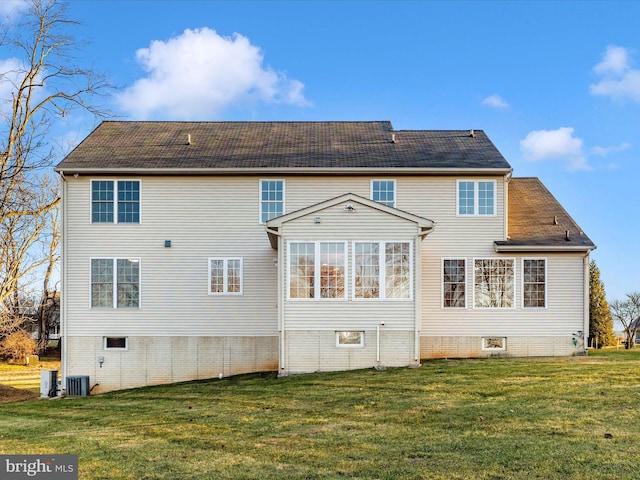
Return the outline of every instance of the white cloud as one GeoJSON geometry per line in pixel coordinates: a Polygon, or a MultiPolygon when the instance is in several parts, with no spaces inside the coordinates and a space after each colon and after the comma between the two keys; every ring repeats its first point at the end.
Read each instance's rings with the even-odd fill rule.
{"type": "Polygon", "coordinates": [[[603,57],[603,60],[594,67],[594,72],[601,75],[621,75],[629,69],[629,51],[623,47],[613,45],[609,45],[603,57]]]}
{"type": "Polygon", "coordinates": [[[15,85],[18,79],[20,71],[23,70],[20,61],[14,58],[9,58],[4,60],[0,59],[0,115],[5,116],[10,114],[12,110],[12,92],[16,90],[15,85]]]}
{"type": "Polygon", "coordinates": [[[590,85],[589,90],[592,95],[608,96],[617,99],[630,99],[636,102],[640,103],[640,70],[632,69],[630,58],[630,50],[623,47],[613,45],[609,45],[606,50],[603,56],[603,60],[594,67],[594,72],[603,77],[599,82],[590,85]]]}
{"type": "Polygon", "coordinates": [[[608,156],[611,153],[618,152],[630,149],[632,145],[627,142],[623,142],[619,145],[615,146],[604,147],[596,146],[591,148],[591,152],[596,155],[604,157],[608,156]]]}
{"type": "Polygon", "coordinates": [[[156,118],[197,120],[213,119],[230,106],[240,106],[257,102],[290,104],[301,106],[310,106],[303,93],[304,84],[299,81],[288,79],[286,75],[263,66],[263,56],[259,48],[251,44],[248,38],[238,34],[228,37],[222,37],[208,27],[194,30],[187,29],[180,35],[165,41],[153,41],[148,48],[139,49],[136,53],[137,61],[147,73],[145,77],[138,80],[117,98],[123,110],[140,119],[156,118]]]}
{"type": "Polygon", "coordinates": [[[26,0],[0,0],[0,16],[5,17],[9,17],[13,15],[13,14],[17,14],[27,10],[29,6],[29,2],[26,0]]]}
{"type": "Polygon", "coordinates": [[[493,94],[485,98],[482,102],[483,105],[486,105],[491,107],[500,109],[504,109],[509,107],[509,105],[501,96],[497,94],[493,94]]]}
{"type": "Polygon", "coordinates": [[[569,127],[562,127],[556,130],[540,130],[530,132],[520,143],[520,147],[525,159],[531,161],[535,161],[554,160],[564,162],[569,170],[573,171],[578,170],[590,170],[591,168],[587,163],[586,159],[583,153],[583,140],[574,136],[574,129],[569,127]]]}

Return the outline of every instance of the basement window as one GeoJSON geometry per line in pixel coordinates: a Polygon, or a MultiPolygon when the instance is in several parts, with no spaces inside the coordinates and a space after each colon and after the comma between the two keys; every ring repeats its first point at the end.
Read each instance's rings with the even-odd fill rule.
{"type": "Polygon", "coordinates": [[[482,351],[502,351],[506,350],[506,337],[482,337],[482,351]]]}
{"type": "Polygon", "coordinates": [[[353,348],[358,347],[364,347],[364,331],[336,331],[336,346],[339,347],[353,348]]]}
{"type": "Polygon", "coordinates": [[[127,337],[104,337],[104,350],[128,350],[128,344],[127,337]]]}

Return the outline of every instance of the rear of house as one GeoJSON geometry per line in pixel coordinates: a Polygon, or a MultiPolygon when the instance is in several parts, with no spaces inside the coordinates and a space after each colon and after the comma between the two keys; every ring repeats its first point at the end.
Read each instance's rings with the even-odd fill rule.
{"type": "Polygon", "coordinates": [[[536,178],[512,178],[512,168],[482,131],[395,131],[389,122],[104,122],[56,168],[63,178],[63,376],[88,375],[100,391],[276,369],[280,374],[419,364],[421,359],[445,357],[565,355],[584,353],[588,316],[588,255],[595,246],[536,178]]]}

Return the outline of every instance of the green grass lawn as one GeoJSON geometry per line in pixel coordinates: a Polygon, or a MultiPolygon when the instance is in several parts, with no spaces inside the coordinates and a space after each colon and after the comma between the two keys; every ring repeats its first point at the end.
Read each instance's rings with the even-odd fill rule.
{"type": "Polygon", "coordinates": [[[304,375],[278,379],[273,375],[255,375],[125,391],[85,398],[25,401],[0,406],[0,453],[78,453],[81,479],[329,479],[334,478],[395,479],[627,479],[640,478],[640,351],[611,350],[592,353],[587,357],[519,359],[450,360],[426,361],[421,368],[304,375]]]}

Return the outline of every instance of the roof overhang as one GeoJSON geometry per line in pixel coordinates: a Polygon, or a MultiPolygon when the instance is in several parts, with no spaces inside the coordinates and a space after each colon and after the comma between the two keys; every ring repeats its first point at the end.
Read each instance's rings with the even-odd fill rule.
{"type": "Polygon", "coordinates": [[[512,173],[512,168],[438,168],[416,167],[294,167],[236,168],[212,168],[208,167],[194,168],[142,168],[138,167],[78,168],[57,168],[53,170],[63,175],[144,175],[167,176],[174,175],[178,176],[193,175],[205,176],[242,175],[285,175],[289,176],[302,175],[328,175],[345,174],[354,176],[359,175],[365,176],[373,174],[386,174],[396,176],[412,175],[455,176],[462,175],[485,176],[508,175],[512,173]]]}
{"type": "Polygon", "coordinates": [[[537,245],[533,244],[527,245],[520,244],[516,245],[512,244],[499,244],[498,242],[494,242],[494,250],[498,253],[515,252],[513,253],[524,252],[570,252],[577,252],[588,253],[597,248],[596,246],[574,245],[561,246],[557,245],[537,245]]]}

